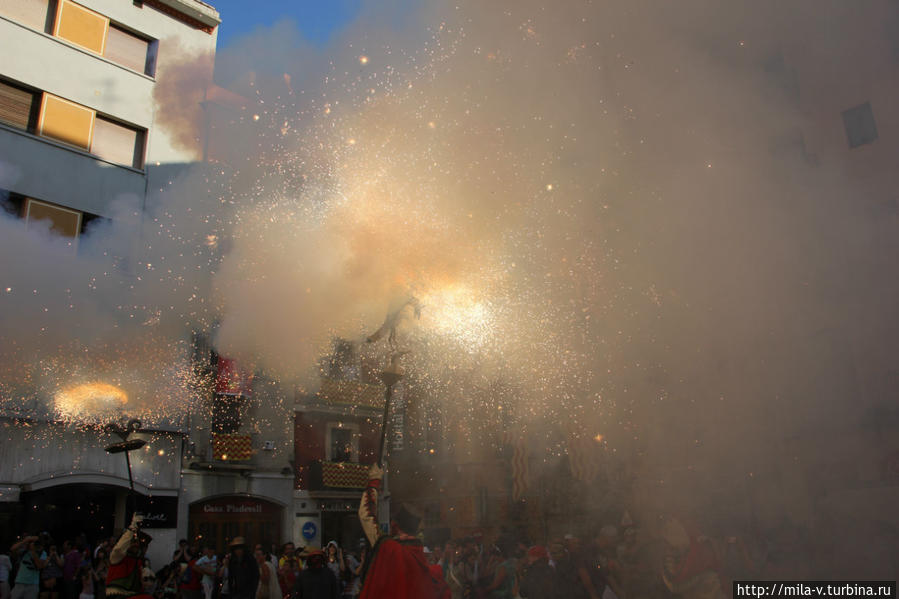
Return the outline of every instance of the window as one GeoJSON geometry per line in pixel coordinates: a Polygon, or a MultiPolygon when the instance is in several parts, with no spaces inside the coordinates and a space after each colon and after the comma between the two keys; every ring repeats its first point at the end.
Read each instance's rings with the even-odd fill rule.
{"type": "Polygon", "coordinates": [[[98,116],[95,121],[91,144],[91,152],[108,161],[137,168],[141,168],[143,160],[143,132],[138,130],[98,116]]]}
{"type": "MultiPolygon", "coordinates": [[[[108,18],[69,0],[59,0],[53,32],[56,36],[69,41],[81,47],[103,56],[114,62],[138,72],[153,76],[155,72],[155,65],[157,42],[144,38],[110,22],[108,18]]],[[[11,0],[0,0],[0,2],[8,2],[11,0]]]]}
{"type": "Polygon", "coordinates": [[[39,134],[86,150],[91,147],[91,137],[95,116],[95,111],[70,101],[44,93],[38,129],[39,134]]]}
{"type": "Polygon", "coordinates": [[[327,431],[327,461],[336,462],[356,462],[358,459],[358,442],[359,434],[358,425],[341,423],[329,423],[327,431]]]}
{"type": "Polygon", "coordinates": [[[98,54],[103,54],[110,21],[102,15],[68,0],[60,0],[53,34],[59,37],[98,54]]]}
{"type": "Polygon", "coordinates": [[[28,131],[34,131],[38,104],[36,93],[0,80],[0,123],[19,128],[28,131]]]}
{"type": "Polygon", "coordinates": [[[240,396],[220,395],[215,395],[213,400],[212,411],[212,432],[216,434],[233,434],[238,432],[240,427],[240,417],[243,400],[240,396]]]}
{"type": "Polygon", "coordinates": [[[0,0],[0,14],[26,26],[42,31],[48,31],[48,19],[51,14],[49,0],[0,0]]]}
{"type": "MultiPolygon", "coordinates": [[[[141,168],[143,164],[143,156],[145,131],[97,115],[95,111],[65,99],[45,93],[42,100],[37,130],[40,135],[80,148],[87,150],[105,160],[130,167],[141,168]]],[[[19,112],[24,109],[20,105],[19,112]]]]}
{"type": "Polygon", "coordinates": [[[111,24],[108,31],[104,52],[104,56],[113,61],[141,73],[152,74],[148,68],[148,59],[151,42],[111,24]]]}
{"type": "Polygon", "coordinates": [[[878,134],[872,108],[869,101],[865,103],[847,110],[842,113],[843,120],[850,148],[854,148],[863,145],[871,143],[878,138],[878,134]]]}
{"type": "Polygon", "coordinates": [[[76,240],[81,231],[83,214],[79,211],[26,197],[24,204],[24,217],[29,227],[34,223],[44,221],[49,222],[50,230],[62,236],[76,240]]]}

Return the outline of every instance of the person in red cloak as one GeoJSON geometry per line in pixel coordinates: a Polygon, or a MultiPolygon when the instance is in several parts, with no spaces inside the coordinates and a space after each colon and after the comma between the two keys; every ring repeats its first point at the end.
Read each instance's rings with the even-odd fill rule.
{"type": "Polygon", "coordinates": [[[683,599],[725,599],[725,594],[722,588],[717,557],[710,544],[696,531],[690,532],[678,519],[670,518],[662,528],[662,536],[666,543],[666,555],[662,573],[662,579],[670,592],[683,599]]]}
{"type": "Polygon", "coordinates": [[[384,471],[376,464],[369,469],[369,481],[360,502],[359,515],[362,527],[373,549],[363,569],[360,599],[451,599],[450,589],[436,569],[431,568],[425,555],[421,541],[414,535],[418,530],[421,519],[403,505],[391,521],[391,535],[382,535],[378,525],[378,498],[384,471]]]}

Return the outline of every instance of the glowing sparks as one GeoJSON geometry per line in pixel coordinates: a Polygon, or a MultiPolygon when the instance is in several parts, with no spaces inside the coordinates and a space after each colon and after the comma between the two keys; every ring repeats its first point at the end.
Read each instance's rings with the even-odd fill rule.
{"type": "Polygon", "coordinates": [[[115,413],[128,402],[127,394],[121,389],[113,385],[104,383],[88,383],[61,389],[55,396],[55,408],[62,417],[83,418],[101,418],[115,413]]]}
{"type": "Polygon", "coordinates": [[[260,115],[258,114],[254,114],[252,118],[253,118],[254,121],[259,121],[260,119],[260,115]]]}
{"type": "Polygon", "coordinates": [[[486,344],[492,335],[494,318],[489,305],[483,301],[470,289],[456,286],[443,288],[425,296],[422,301],[424,305],[423,319],[426,329],[436,334],[451,337],[466,346],[476,349],[486,344]]]}
{"type": "Polygon", "coordinates": [[[365,55],[361,55],[358,59],[360,64],[364,65],[368,64],[369,60],[369,57],[365,55]]]}
{"type": "Polygon", "coordinates": [[[599,443],[603,441],[604,437],[602,434],[597,434],[594,438],[595,441],[599,443]]]}

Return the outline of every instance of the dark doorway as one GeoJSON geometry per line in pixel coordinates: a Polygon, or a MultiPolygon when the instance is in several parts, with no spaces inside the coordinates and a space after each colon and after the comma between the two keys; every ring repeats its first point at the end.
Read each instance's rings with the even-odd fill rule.
{"type": "Polygon", "coordinates": [[[189,506],[189,540],[213,547],[219,553],[224,552],[232,538],[242,536],[249,545],[262,544],[267,551],[272,545],[281,545],[281,526],[283,515],[283,507],[269,501],[257,497],[242,495],[216,497],[195,502],[189,506]]]}
{"type": "Polygon", "coordinates": [[[321,516],[322,526],[322,545],[326,544],[330,541],[336,541],[341,548],[354,551],[358,550],[360,540],[364,538],[364,533],[359,522],[359,518],[357,512],[329,511],[323,511],[321,516]]]}
{"type": "Polygon", "coordinates": [[[82,539],[92,544],[98,539],[106,538],[114,534],[116,495],[126,491],[116,486],[97,484],[68,484],[22,493],[21,502],[24,507],[24,517],[21,523],[22,530],[33,533],[48,532],[55,541],[82,539]]]}

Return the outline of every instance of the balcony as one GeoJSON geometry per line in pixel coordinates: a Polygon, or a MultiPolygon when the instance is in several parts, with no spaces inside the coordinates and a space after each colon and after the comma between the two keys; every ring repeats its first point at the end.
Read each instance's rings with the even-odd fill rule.
{"type": "Polygon", "coordinates": [[[259,449],[258,435],[245,433],[225,434],[210,433],[207,441],[198,443],[198,452],[187,459],[191,470],[233,472],[255,470],[259,464],[257,453],[259,449]]]}
{"type": "Polygon", "coordinates": [[[44,138],[5,126],[0,126],[0,145],[4,152],[4,159],[12,164],[18,175],[11,191],[101,216],[112,217],[112,199],[124,197],[142,198],[145,192],[146,180],[143,172],[127,167],[112,164],[81,150],[44,138]]]}
{"type": "Polygon", "coordinates": [[[364,383],[352,380],[342,380],[322,377],[320,389],[316,397],[319,403],[337,407],[368,408],[382,409],[384,400],[384,390],[381,385],[364,383]]]}
{"type": "Polygon", "coordinates": [[[355,491],[364,489],[368,481],[368,475],[369,465],[349,462],[331,462],[318,460],[311,463],[309,467],[309,491],[333,490],[338,491],[355,491]]]}

